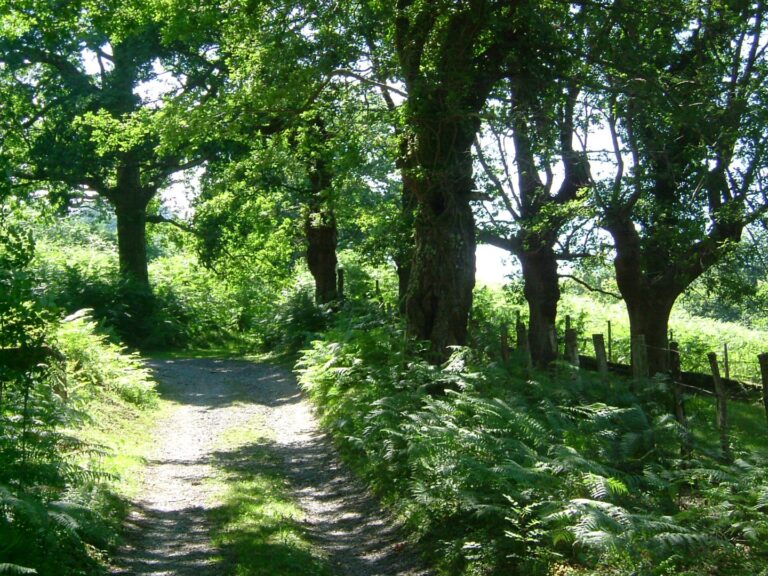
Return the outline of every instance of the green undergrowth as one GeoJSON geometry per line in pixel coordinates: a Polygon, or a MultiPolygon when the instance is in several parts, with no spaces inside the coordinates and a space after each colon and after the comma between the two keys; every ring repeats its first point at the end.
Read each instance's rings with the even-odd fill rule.
{"type": "Polygon", "coordinates": [[[152,294],[145,294],[121,279],[118,269],[117,246],[114,223],[109,214],[102,215],[102,219],[92,220],[81,214],[71,214],[63,218],[49,219],[48,225],[37,230],[37,248],[31,265],[40,285],[45,287],[43,299],[47,305],[70,313],[87,307],[103,328],[107,328],[114,341],[121,341],[143,350],[168,350],[186,348],[224,348],[240,345],[247,298],[239,294],[222,278],[203,267],[194,253],[177,234],[165,229],[153,229],[149,236],[149,272],[152,294]]]}
{"type": "Polygon", "coordinates": [[[119,543],[119,530],[127,510],[126,498],[136,492],[136,481],[150,447],[149,436],[157,407],[154,383],[139,359],[97,333],[95,323],[85,311],[61,321],[51,322],[45,328],[47,342],[57,355],[36,366],[2,374],[5,395],[0,404],[0,573],[33,573],[52,576],[89,575],[105,574],[110,551],[119,543]],[[21,434],[22,444],[13,441],[13,434],[21,434]],[[30,398],[25,412],[23,401],[24,393],[30,398]]]}
{"type": "Polygon", "coordinates": [[[223,434],[214,456],[216,501],[221,502],[211,513],[214,544],[223,552],[223,574],[238,576],[286,576],[300,574],[310,576],[330,576],[331,572],[326,560],[310,542],[306,528],[302,525],[304,514],[289,492],[289,487],[280,469],[281,461],[274,451],[268,428],[262,420],[257,418],[242,427],[233,428],[223,434]]]}
{"type": "MultiPolygon", "coordinates": [[[[345,458],[404,519],[414,539],[420,541],[443,574],[560,574],[635,574],[639,575],[766,574],[768,523],[768,470],[756,449],[757,437],[734,437],[736,459],[733,464],[723,463],[710,432],[696,433],[693,454],[687,458],[680,456],[684,433],[669,412],[670,394],[662,381],[648,381],[635,392],[628,382],[582,374],[578,378],[563,364],[552,373],[525,374],[513,357],[507,365],[495,362],[474,350],[457,349],[448,363],[438,368],[420,360],[418,346],[407,341],[393,319],[376,307],[341,312],[332,328],[305,350],[297,366],[301,383],[319,409],[324,427],[330,431],[345,458]]],[[[706,417],[706,407],[691,404],[692,425],[706,417]]]]}

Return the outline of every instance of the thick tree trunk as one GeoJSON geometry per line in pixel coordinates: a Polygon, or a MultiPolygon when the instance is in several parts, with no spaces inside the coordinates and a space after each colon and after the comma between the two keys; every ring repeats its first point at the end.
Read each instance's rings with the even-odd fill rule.
{"type": "Polygon", "coordinates": [[[117,225],[119,268],[121,277],[126,285],[137,291],[149,293],[150,289],[148,270],[148,262],[146,242],[146,203],[132,198],[125,198],[120,197],[114,201],[117,225]]]}
{"type": "Polygon", "coordinates": [[[505,26],[507,22],[490,4],[476,3],[458,9],[400,0],[395,5],[394,37],[397,56],[408,92],[405,123],[408,140],[404,176],[416,198],[415,249],[406,303],[407,330],[411,335],[431,342],[432,361],[438,362],[450,356],[450,346],[466,344],[468,319],[472,304],[472,294],[475,282],[475,230],[470,198],[474,189],[472,147],[480,125],[480,114],[493,87],[503,74],[513,28],[505,26]]]}
{"type": "Polygon", "coordinates": [[[309,212],[305,221],[305,232],[307,243],[307,251],[306,256],[309,269],[315,281],[315,296],[317,304],[327,304],[337,299],[336,269],[337,265],[336,249],[337,245],[337,225],[333,213],[309,212]]]}
{"type": "Polygon", "coordinates": [[[337,263],[336,249],[337,245],[337,223],[333,209],[328,200],[333,179],[333,173],[323,154],[326,152],[324,146],[329,138],[323,122],[320,118],[315,118],[313,126],[318,132],[320,140],[313,143],[313,155],[310,159],[309,179],[311,186],[304,229],[307,243],[307,264],[315,282],[315,298],[318,305],[328,304],[338,299],[337,277],[336,273],[337,263]]]}
{"type": "Polygon", "coordinates": [[[646,352],[650,376],[660,373],[667,374],[670,368],[670,362],[668,332],[670,315],[676,297],[669,294],[656,294],[649,292],[645,297],[638,300],[626,300],[626,304],[630,322],[630,331],[632,336],[641,335],[645,336],[646,352]]]}
{"type": "Polygon", "coordinates": [[[475,282],[475,231],[474,218],[469,202],[473,186],[471,147],[478,127],[475,120],[459,119],[448,114],[449,110],[430,109],[430,113],[420,115],[414,123],[419,129],[416,133],[416,158],[418,167],[410,175],[411,183],[417,202],[415,229],[415,250],[406,304],[406,313],[409,332],[417,338],[431,341],[432,360],[438,362],[446,359],[450,354],[450,346],[466,344],[468,318],[472,304],[472,295],[475,282]]]}
{"type": "Polygon", "coordinates": [[[521,261],[524,283],[524,293],[529,309],[529,341],[531,356],[535,364],[540,367],[545,367],[557,358],[558,354],[557,344],[554,336],[558,302],[560,297],[559,280],[557,272],[557,262],[555,254],[551,247],[543,247],[534,252],[524,251],[517,254],[521,261]]]}
{"type": "Polygon", "coordinates": [[[668,328],[671,311],[677,298],[688,284],[674,282],[674,276],[665,275],[671,265],[669,255],[661,253],[649,253],[649,246],[642,247],[639,236],[633,224],[627,219],[612,223],[609,230],[613,237],[617,255],[614,262],[617,284],[627,307],[631,336],[644,335],[650,377],[660,372],[665,374],[669,371],[668,328]],[[648,266],[654,267],[649,271],[648,266]]]}
{"type": "Polygon", "coordinates": [[[416,246],[413,268],[411,272],[406,308],[409,330],[416,338],[430,341],[432,345],[432,358],[436,361],[445,360],[450,354],[449,346],[464,345],[467,339],[467,325],[475,279],[475,252],[474,219],[467,200],[449,197],[447,205],[440,211],[435,211],[431,205],[422,206],[416,221],[416,246]]]}

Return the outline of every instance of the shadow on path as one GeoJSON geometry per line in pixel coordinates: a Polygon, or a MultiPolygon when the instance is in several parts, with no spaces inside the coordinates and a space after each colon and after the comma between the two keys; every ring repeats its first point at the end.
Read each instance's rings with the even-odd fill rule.
{"type": "MultiPolygon", "coordinates": [[[[303,398],[292,374],[281,368],[239,360],[177,359],[150,362],[162,397],[176,404],[169,417],[157,425],[155,449],[149,460],[143,483],[143,493],[126,523],[126,542],[115,560],[114,574],[201,576],[231,574],[228,562],[233,552],[227,545],[219,551],[211,543],[212,519],[228,504],[216,501],[209,480],[218,468],[229,478],[247,479],[263,476],[282,481],[307,515],[301,527],[327,558],[335,574],[342,576],[413,576],[430,574],[419,566],[414,553],[363,486],[339,462],[328,438],[320,432],[307,401],[303,398]],[[256,417],[270,427],[269,440],[248,443],[231,450],[216,450],[223,432],[251,425],[256,417]]],[[[260,554],[291,557],[301,569],[296,576],[322,573],[307,550],[285,549],[289,542],[265,545],[260,554]]],[[[280,528],[264,524],[252,530],[276,530],[280,528]]],[[[236,536],[246,540],[255,536],[246,532],[236,536]]]]}

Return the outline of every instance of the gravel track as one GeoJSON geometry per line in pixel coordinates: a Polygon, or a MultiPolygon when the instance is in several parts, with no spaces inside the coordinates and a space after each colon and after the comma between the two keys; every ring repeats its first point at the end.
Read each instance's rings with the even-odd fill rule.
{"type": "Polygon", "coordinates": [[[144,474],[142,492],[126,523],[126,545],[117,553],[112,574],[168,576],[215,576],[229,573],[221,562],[221,554],[210,542],[208,512],[217,505],[208,479],[214,475],[213,463],[221,434],[233,428],[248,425],[256,419],[272,429],[268,432],[273,441],[269,447],[279,472],[288,482],[296,500],[306,514],[305,520],[314,543],[326,555],[337,576],[425,576],[431,573],[419,565],[415,554],[377,503],[339,461],[327,436],[320,431],[310,406],[301,393],[292,374],[282,368],[238,360],[178,359],[151,362],[163,398],[177,404],[168,417],[158,424],[155,434],[155,448],[144,474]]]}

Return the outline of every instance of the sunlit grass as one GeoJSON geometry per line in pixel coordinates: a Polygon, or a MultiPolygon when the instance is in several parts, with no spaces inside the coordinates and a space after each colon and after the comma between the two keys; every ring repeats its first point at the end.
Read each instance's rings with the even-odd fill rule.
{"type": "MultiPolygon", "coordinates": [[[[746,327],[733,322],[727,322],[693,316],[687,313],[680,305],[673,309],[669,327],[675,340],[680,343],[682,369],[697,372],[710,373],[706,353],[716,351],[722,364],[724,343],[729,346],[730,374],[733,378],[755,383],[760,379],[757,355],[768,350],[768,332],[746,327]]],[[[586,296],[568,294],[563,297],[559,312],[559,319],[569,315],[580,332],[583,354],[592,355],[591,334],[602,333],[607,337],[608,322],[611,321],[612,335],[613,360],[622,363],[629,363],[629,324],[625,305],[620,302],[599,302],[586,296]]],[[[721,372],[724,376],[724,368],[721,363],[721,372]]]]}
{"type": "Polygon", "coordinates": [[[228,347],[196,348],[173,350],[151,351],[144,351],[144,355],[148,358],[156,360],[200,359],[230,359],[243,357],[245,353],[241,347],[233,345],[228,347]]]}
{"type": "Polygon", "coordinates": [[[227,574],[239,576],[275,576],[300,574],[310,576],[324,576],[332,574],[325,559],[312,545],[303,522],[305,515],[290,494],[288,483],[280,472],[280,459],[272,447],[272,440],[262,420],[256,419],[247,425],[231,429],[222,436],[214,461],[217,472],[214,481],[217,491],[216,500],[221,503],[211,513],[214,543],[223,553],[227,574]]]}
{"type": "MultiPolygon", "coordinates": [[[[736,400],[728,401],[729,435],[733,446],[738,454],[742,454],[748,457],[756,457],[768,461],[768,422],[766,418],[765,410],[761,402],[748,402],[736,400]]],[[[686,408],[691,418],[691,428],[695,438],[701,445],[714,449],[719,446],[719,434],[715,419],[715,402],[713,396],[689,396],[686,401],[686,408]]]]}
{"type": "Polygon", "coordinates": [[[94,415],[92,420],[76,432],[77,436],[91,444],[102,448],[103,452],[96,463],[99,469],[113,477],[112,488],[122,497],[131,499],[137,495],[141,487],[142,472],[153,446],[153,432],[158,421],[163,419],[173,407],[171,403],[161,400],[153,407],[138,408],[133,404],[112,395],[101,394],[89,401],[88,412],[94,415]]]}

